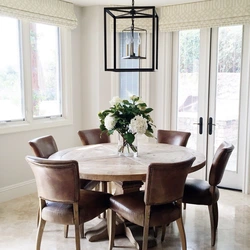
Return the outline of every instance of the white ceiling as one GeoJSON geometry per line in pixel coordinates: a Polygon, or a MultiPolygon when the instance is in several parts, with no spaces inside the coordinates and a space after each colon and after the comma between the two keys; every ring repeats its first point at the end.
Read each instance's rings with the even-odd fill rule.
{"type": "MultiPolygon", "coordinates": [[[[131,6],[132,4],[132,0],[64,0],[64,1],[73,3],[74,4],[80,6],[88,6],[99,5],[103,6],[118,5],[131,6]]],[[[157,7],[162,6],[179,4],[186,3],[197,2],[208,1],[210,0],[134,0],[134,5],[137,6],[155,6],[157,7]]]]}

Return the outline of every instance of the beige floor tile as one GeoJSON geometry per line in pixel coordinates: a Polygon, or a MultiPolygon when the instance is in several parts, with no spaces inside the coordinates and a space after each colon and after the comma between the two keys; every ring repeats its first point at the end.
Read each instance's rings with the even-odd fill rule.
{"type": "MultiPolygon", "coordinates": [[[[221,190],[221,194],[219,202],[219,221],[216,246],[212,248],[210,245],[210,224],[208,210],[206,206],[201,206],[187,205],[187,209],[183,212],[187,241],[188,250],[245,250],[250,249],[250,196],[237,192],[225,190],[221,190]]],[[[0,250],[31,250],[35,249],[37,205],[37,199],[36,194],[33,194],[0,204],[0,250]]],[[[74,250],[75,246],[73,225],[70,227],[69,238],[65,239],[63,236],[63,226],[47,223],[45,229],[42,241],[41,250],[74,250]]],[[[177,250],[181,249],[178,230],[176,224],[174,223],[167,227],[165,241],[160,243],[160,231],[157,238],[158,246],[150,249],[154,250],[161,250],[166,249],[173,250],[177,250]]],[[[91,249],[98,250],[108,249],[108,240],[104,240],[96,242],[90,242],[86,239],[81,239],[81,249],[87,250],[91,249]]],[[[124,249],[135,249],[125,236],[121,235],[115,239],[115,250],[124,249]]],[[[97,224],[101,220],[97,218],[85,224],[85,228],[87,229],[97,224]]]]}

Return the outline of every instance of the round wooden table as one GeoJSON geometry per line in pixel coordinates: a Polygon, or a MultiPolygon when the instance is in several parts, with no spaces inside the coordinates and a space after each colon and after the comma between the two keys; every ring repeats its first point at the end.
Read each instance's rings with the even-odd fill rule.
{"type": "MultiPolygon", "coordinates": [[[[169,163],[177,162],[186,160],[192,156],[197,157],[190,170],[190,173],[198,170],[205,166],[205,158],[203,154],[185,147],[159,143],[145,143],[138,145],[138,157],[131,157],[119,156],[117,152],[117,144],[111,143],[104,143],[102,144],[89,145],[71,148],[59,151],[49,157],[49,159],[64,160],[77,160],[79,165],[80,178],[85,179],[111,182],[115,182],[116,186],[115,194],[119,194],[138,191],[146,180],[147,171],[149,163],[158,163],[162,162],[169,163]]],[[[142,231],[138,232],[138,228],[131,224],[125,224],[125,233],[124,230],[124,220],[117,221],[117,225],[116,233],[120,234],[124,232],[130,241],[139,249],[142,242],[142,231]]],[[[102,240],[108,238],[106,221],[103,221],[95,227],[85,232],[86,238],[90,241],[102,240]]],[[[148,248],[156,246],[156,239],[151,235],[149,235],[148,248]]]]}
{"type": "Polygon", "coordinates": [[[117,151],[117,144],[111,143],[104,143],[102,144],[90,145],[71,148],[59,151],[49,157],[50,159],[73,160],[77,160],[79,164],[79,169],[80,177],[84,179],[103,181],[145,181],[148,167],[149,164],[153,162],[179,162],[187,159],[194,155],[196,158],[191,168],[190,173],[198,170],[205,166],[205,158],[203,154],[188,148],[184,147],[160,143],[146,143],[138,145],[138,157],[132,157],[118,156],[117,151]]]}

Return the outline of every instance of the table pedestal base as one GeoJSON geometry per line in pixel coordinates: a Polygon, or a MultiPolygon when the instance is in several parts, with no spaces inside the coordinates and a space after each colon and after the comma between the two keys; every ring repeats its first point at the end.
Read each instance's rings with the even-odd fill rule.
{"type": "MultiPolygon", "coordinates": [[[[134,224],[129,222],[125,222],[125,230],[126,236],[130,241],[137,249],[142,249],[143,239],[143,228],[138,226],[134,224]]],[[[151,248],[156,246],[157,244],[156,239],[154,236],[154,234],[153,229],[149,229],[148,242],[148,248],[151,248]]]]}
{"type": "MultiPolygon", "coordinates": [[[[125,228],[125,232],[126,236],[130,241],[137,249],[142,249],[143,235],[143,228],[128,221],[124,221],[125,228]]],[[[138,192],[144,183],[141,181],[121,181],[119,182],[115,182],[116,188],[115,195],[124,194],[134,192],[138,192]]],[[[156,246],[157,244],[155,237],[152,229],[149,230],[148,241],[148,248],[150,248],[156,246]]]]}
{"type": "MultiPolygon", "coordinates": [[[[95,226],[85,231],[85,237],[91,242],[93,242],[101,240],[107,240],[108,238],[107,223],[106,219],[102,219],[102,221],[95,226]]],[[[116,224],[116,235],[120,235],[125,234],[124,226],[124,222],[122,221],[118,218],[116,224]]]]}
{"type": "MultiPolygon", "coordinates": [[[[116,230],[116,235],[126,235],[126,236],[129,240],[138,250],[142,249],[143,235],[143,228],[136,225],[127,221],[123,222],[117,215],[116,230]]],[[[93,227],[85,231],[85,236],[90,242],[94,242],[102,240],[107,240],[108,238],[107,223],[106,219],[103,219],[100,223],[93,227]]],[[[150,229],[148,237],[148,248],[150,248],[155,247],[157,243],[155,238],[153,234],[153,230],[151,229],[150,229]]]]}

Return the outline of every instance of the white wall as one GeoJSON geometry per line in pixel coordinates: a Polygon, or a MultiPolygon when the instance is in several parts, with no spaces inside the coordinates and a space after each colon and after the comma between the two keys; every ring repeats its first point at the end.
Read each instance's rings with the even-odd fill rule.
{"type": "Polygon", "coordinates": [[[82,13],[82,83],[82,90],[83,120],[84,128],[100,127],[99,126],[98,112],[104,109],[109,107],[109,100],[111,100],[112,94],[111,87],[112,89],[111,78],[114,73],[106,72],[104,70],[104,61],[103,20],[103,7],[97,6],[92,7],[83,8],[82,13]]]}

